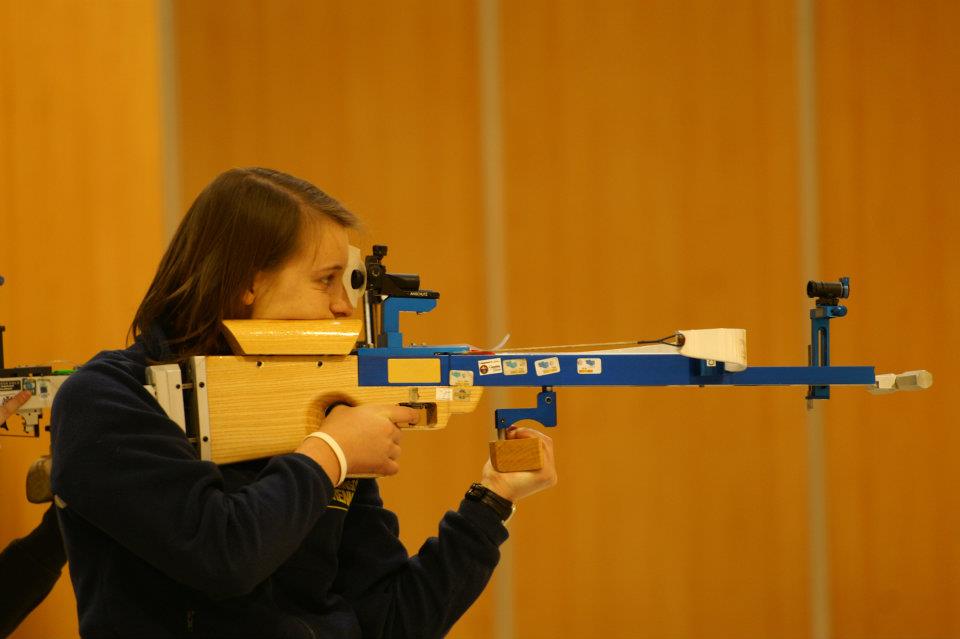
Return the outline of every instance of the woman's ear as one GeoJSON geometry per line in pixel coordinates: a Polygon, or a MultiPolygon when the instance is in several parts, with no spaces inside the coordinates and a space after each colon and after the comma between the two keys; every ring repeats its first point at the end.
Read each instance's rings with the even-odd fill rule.
{"type": "Polygon", "coordinates": [[[254,279],[250,287],[245,290],[242,295],[241,300],[244,306],[252,306],[260,291],[263,285],[263,277],[261,271],[255,274],[254,279]]]}

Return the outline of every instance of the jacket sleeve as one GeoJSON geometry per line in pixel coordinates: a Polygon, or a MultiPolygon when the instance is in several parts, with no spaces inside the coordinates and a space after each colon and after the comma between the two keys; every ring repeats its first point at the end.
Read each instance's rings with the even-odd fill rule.
{"type": "Polygon", "coordinates": [[[272,458],[254,482],[232,493],[225,490],[223,477],[216,464],[200,461],[184,433],[166,415],[142,385],[134,367],[125,367],[123,362],[98,359],[71,376],[56,395],[53,411],[53,491],[66,504],[67,516],[79,518],[175,580],[217,599],[240,595],[250,591],[291,555],[325,510],[333,488],[320,466],[304,455],[292,454],[272,458]]]}
{"type": "Polygon", "coordinates": [[[0,554],[0,637],[6,637],[12,633],[28,614],[44,600],[60,577],[62,568],[66,560],[54,506],[50,505],[46,511],[39,525],[27,536],[12,541],[0,554]]]}
{"type": "Polygon", "coordinates": [[[340,568],[335,588],[354,606],[365,637],[442,637],[482,592],[499,560],[499,547],[508,537],[507,531],[493,511],[484,505],[464,499],[457,511],[447,512],[440,522],[438,536],[429,538],[415,556],[409,557],[398,537],[399,528],[396,516],[384,508],[375,480],[362,480],[346,518],[340,550],[340,568]]]}

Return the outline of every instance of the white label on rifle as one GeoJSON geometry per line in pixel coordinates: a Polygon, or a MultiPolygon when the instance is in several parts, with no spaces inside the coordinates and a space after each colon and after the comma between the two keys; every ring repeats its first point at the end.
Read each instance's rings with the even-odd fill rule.
{"type": "Polygon", "coordinates": [[[448,387],[436,387],[436,401],[452,401],[453,395],[452,388],[448,387]]]}
{"type": "Polygon", "coordinates": [[[602,370],[602,360],[599,358],[577,358],[577,373],[583,375],[594,375],[601,374],[602,370]]]}
{"type": "Polygon", "coordinates": [[[503,372],[502,362],[500,358],[491,358],[493,359],[478,360],[478,369],[481,376],[485,375],[500,374],[503,372]]]}
{"type": "Polygon", "coordinates": [[[535,361],[535,369],[537,376],[541,376],[559,373],[560,371],[560,366],[558,357],[552,357],[535,361]]]}
{"type": "Polygon", "coordinates": [[[505,359],[503,362],[503,369],[504,375],[510,376],[515,375],[526,375],[528,371],[526,359],[505,359]]]}
{"type": "Polygon", "coordinates": [[[450,382],[450,386],[472,386],[474,379],[473,371],[461,370],[451,370],[449,374],[450,382]]]}

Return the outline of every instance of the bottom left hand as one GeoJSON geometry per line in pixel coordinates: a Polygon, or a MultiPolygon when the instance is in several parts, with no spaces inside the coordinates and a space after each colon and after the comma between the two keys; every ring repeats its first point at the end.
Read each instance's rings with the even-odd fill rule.
{"type": "Polygon", "coordinates": [[[557,484],[557,476],[552,439],[545,434],[535,429],[522,427],[512,427],[506,430],[506,439],[540,438],[542,442],[544,453],[543,457],[544,463],[542,468],[536,471],[525,471],[504,473],[496,471],[488,459],[482,471],[481,484],[500,496],[513,502],[553,486],[557,484]]]}

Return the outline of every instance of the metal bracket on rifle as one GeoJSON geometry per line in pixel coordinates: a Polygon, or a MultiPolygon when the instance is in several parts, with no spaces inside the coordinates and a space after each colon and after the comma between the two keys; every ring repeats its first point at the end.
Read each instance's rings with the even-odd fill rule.
{"type": "MultiPolygon", "coordinates": [[[[808,281],[806,291],[808,298],[816,298],[815,307],[810,311],[811,329],[811,340],[808,350],[808,365],[812,367],[830,367],[830,319],[844,317],[847,313],[847,307],[839,304],[839,300],[848,298],[850,294],[849,277],[841,277],[838,282],[826,282],[808,281]]],[[[830,399],[830,385],[809,385],[806,400],[830,399]]]]}

